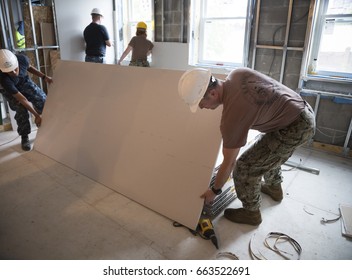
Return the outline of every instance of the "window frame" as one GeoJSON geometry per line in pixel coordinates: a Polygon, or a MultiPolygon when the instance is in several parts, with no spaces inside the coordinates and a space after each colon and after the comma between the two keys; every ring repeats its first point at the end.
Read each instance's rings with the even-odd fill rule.
{"type": "Polygon", "coordinates": [[[191,3],[190,37],[189,56],[189,64],[193,66],[201,66],[217,68],[225,68],[248,67],[249,61],[249,49],[250,41],[251,25],[251,21],[253,17],[253,0],[246,0],[247,2],[246,16],[224,17],[205,17],[205,11],[206,1],[202,0],[192,0],[191,3]],[[200,46],[204,44],[205,25],[207,21],[211,20],[214,21],[220,21],[233,20],[241,19],[245,19],[244,42],[243,46],[242,61],[240,62],[218,61],[205,60],[203,50],[200,46]]]}
{"type": "MultiPolygon", "coordinates": [[[[327,14],[329,0],[327,1],[317,1],[316,6],[314,13],[312,26],[313,30],[310,42],[310,49],[308,57],[305,76],[309,79],[314,80],[318,78],[324,78],[330,80],[352,80],[352,72],[338,72],[334,71],[322,70],[317,69],[316,73],[309,73],[309,65],[312,65],[313,60],[318,57],[321,43],[326,20],[340,20],[346,18],[352,18],[352,14],[327,14]]],[[[319,66],[319,60],[318,63],[319,66]]]]}

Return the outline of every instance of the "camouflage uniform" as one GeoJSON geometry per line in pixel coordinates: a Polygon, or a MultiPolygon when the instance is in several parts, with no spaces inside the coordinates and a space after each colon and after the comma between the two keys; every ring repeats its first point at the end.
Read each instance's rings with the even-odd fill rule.
{"type": "MultiPolygon", "coordinates": [[[[18,126],[17,131],[19,135],[24,136],[28,135],[31,131],[31,127],[29,119],[29,113],[27,109],[20,103],[17,100],[13,95],[5,92],[4,95],[8,102],[11,109],[16,112],[15,117],[18,126]]],[[[31,80],[27,77],[26,81],[21,85],[17,85],[18,90],[26,97],[28,101],[32,103],[36,111],[41,115],[46,99],[46,94],[31,80]]]]}
{"type": "Polygon", "coordinates": [[[253,211],[259,210],[261,199],[260,191],[262,176],[266,184],[275,185],[282,183],[281,165],[287,161],[293,153],[296,148],[302,145],[311,139],[315,132],[315,116],[312,109],[307,102],[305,108],[300,115],[298,119],[285,128],[260,135],[258,140],[250,147],[238,158],[233,174],[234,181],[238,197],[243,204],[243,208],[253,211]]]}
{"type": "Polygon", "coordinates": [[[150,67],[149,62],[146,60],[141,60],[137,59],[139,60],[130,61],[129,67],[130,66],[146,67],[150,67]]]}

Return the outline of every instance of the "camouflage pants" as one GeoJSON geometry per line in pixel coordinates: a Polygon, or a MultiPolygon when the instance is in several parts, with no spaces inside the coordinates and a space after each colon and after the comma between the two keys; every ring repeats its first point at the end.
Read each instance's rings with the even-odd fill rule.
{"type": "MultiPolygon", "coordinates": [[[[5,92],[4,95],[8,102],[11,109],[16,112],[15,117],[18,126],[17,131],[20,136],[24,136],[29,135],[31,131],[31,127],[29,119],[29,113],[27,109],[20,103],[17,100],[12,94],[5,92]]],[[[36,85],[32,80],[28,79],[23,85],[17,87],[21,93],[26,97],[29,102],[31,102],[36,111],[41,114],[46,100],[46,95],[41,88],[36,85]]]]}
{"type": "Polygon", "coordinates": [[[296,148],[310,140],[313,136],[315,132],[315,116],[311,107],[307,103],[304,110],[300,115],[298,119],[285,128],[265,134],[261,134],[252,146],[250,146],[238,159],[233,174],[234,181],[237,194],[243,205],[243,208],[254,211],[260,209],[261,198],[260,191],[262,177],[265,183],[271,185],[282,183],[281,165],[287,161],[291,156],[296,148]]]}
{"type": "Polygon", "coordinates": [[[137,60],[133,61],[130,61],[129,67],[130,66],[146,67],[150,67],[149,62],[146,60],[137,60]]]}

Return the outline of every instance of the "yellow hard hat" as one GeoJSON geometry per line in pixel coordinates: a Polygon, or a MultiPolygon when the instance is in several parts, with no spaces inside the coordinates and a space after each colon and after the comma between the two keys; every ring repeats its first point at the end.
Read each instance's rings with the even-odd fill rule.
{"type": "Polygon", "coordinates": [[[139,28],[143,29],[147,29],[147,24],[144,22],[138,22],[136,28],[138,29],[139,28]]]}

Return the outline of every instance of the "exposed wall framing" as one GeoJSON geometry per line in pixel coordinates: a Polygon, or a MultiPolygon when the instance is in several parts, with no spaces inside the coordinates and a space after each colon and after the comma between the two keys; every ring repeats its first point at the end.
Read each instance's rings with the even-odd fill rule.
{"type": "MultiPolygon", "coordinates": [[[[2,47],[6,48],[15,52],[23,52],[27,55],[34,66],[44,73],[50,75],[52,71],[50,65],[50,52],[54,51],[57,53],[59,49],[55,16],[55,8],[54,1],[45,1],[45,4],[33,5],[32,1],[10,0],[1,0],[0,2],[1,22],[0,20],[2,35],[2,47]],[[20,21],[24,21],[25,48],[18,48],[16,41],[16,32],[20,21]],[[52,28],[47,29],[47,25],[43,30],[43,23],[51,24],[52,28]],[[51,38],[49,45],[46,36],[47,37],[51,38]]],[[[46,91],[46,85],[42,83],[41,79],[33,76],[32,79],[46,91]]]]}
{"type": "Polygon", "coordinates": [[[306,4],[301,6],[299,2],[295,8],[293,0],[286,1],[280,5],[277,5],[273,2],[257,0],[256,7],[255,23],[253,33],[252,56],[251,67],[272,77],[291,88],[296,89],[299,81],[299,71],[301,65],[304,48],[304,35],[310,30],[307,30],[307,18],[309,11],[309,5],[306,4]],[[280,12],[275,13],[276,17],[273,17],[273,9],[280,9],[280,12]],[[287,9],[286,16],[281,10],[286,7],[287,9]],[[307,12],[303,12],[305,8],[307,12]]]}

